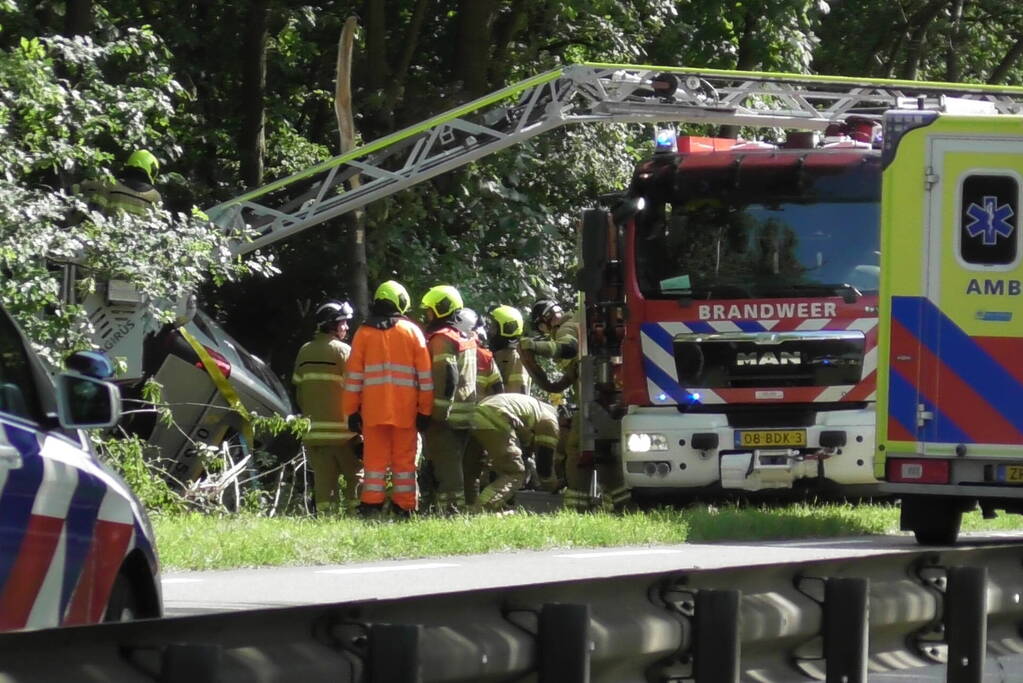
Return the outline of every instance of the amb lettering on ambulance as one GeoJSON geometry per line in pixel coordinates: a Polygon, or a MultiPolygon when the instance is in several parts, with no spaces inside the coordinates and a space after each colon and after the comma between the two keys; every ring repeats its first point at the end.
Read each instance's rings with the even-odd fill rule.
{"type": "Polygon", "coordinates": [[[982,279],[972,278],[967,285],[966,292],[967,295],[1020,296],[1023,281],[1019,280],[991,279],[982,279]]]}
{"type": "Polygon", "coordinates": [[[700,320],[735,320],[740,319],[757,320],[770,320],[786,318],[836,318],[837,306],[834,302],[813,302],[798,302],[735,304],[729,305],[719,304],[698,306],[698,315],[700,320]]]}

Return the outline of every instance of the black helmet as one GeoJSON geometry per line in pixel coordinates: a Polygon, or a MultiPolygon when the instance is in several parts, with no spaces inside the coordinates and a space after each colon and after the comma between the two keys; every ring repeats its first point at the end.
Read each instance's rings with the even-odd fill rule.
{"type": "Polygon", "coordinates": [[[348,301],[342,300],[329,300],[318,307],[315,313],[316,322],[319,329],[327,331],[332,328],[342,321],[354,318],[354,307],[348,301]]]}
{"type": "Polygon", "coordinates": [[[534,329],[539,330],[540,323],[547,323],[551,315],[563,313],[560,305],[550,299],[540,299],[533,306],[530,313],[530,321],[534,329]]]}

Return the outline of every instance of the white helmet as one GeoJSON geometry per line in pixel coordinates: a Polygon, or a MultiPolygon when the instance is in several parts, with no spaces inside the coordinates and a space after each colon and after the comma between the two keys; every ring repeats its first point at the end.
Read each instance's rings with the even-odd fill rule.
{"type": "Polygon", "coordinates": [[[474,337],[474,332],[479,320],[478,314],[472,309],[463,307],[457,310],[451,315],[450,324],[468,337],[474,337]]]}

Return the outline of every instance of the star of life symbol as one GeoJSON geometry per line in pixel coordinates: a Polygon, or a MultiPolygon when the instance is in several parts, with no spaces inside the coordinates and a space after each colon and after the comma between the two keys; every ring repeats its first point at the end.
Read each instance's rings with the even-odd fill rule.
{"type": "Polygon", "coordinates": [[[1015,214],[1009,204],[998,205],[998,197],[992,196],[983,196],[983,205],[972,202],[965,212],[972,221],[964,227],[972,238],[983,234],[982,243],[987,246],[996,245],[998,235],[1007,238],[1012,234],[1015,226],[1007,221],[1015,214]]]}

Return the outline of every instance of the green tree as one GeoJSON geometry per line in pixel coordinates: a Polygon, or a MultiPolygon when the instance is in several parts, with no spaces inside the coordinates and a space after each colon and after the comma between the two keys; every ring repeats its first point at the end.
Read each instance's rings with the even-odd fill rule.
{"type": "Polygon", "coordinates": [[[131,29],[103,44],[84,36],[22,37],[0,52],[0,171],[0,297],[54,363],[64,352],[89,345],[89,326],[78,308],[62,303],[59,264],[73,262],[82,266],[84,289],[94,285],[97,278],[117,278],[129,281],[152,302],[157,315],[167,316],[170,303],[208,278],[223,283],[251,269],[272,271],[269,259],[256,258],[247,266],[230,256],[227,245],[231,237],[186,213],[159,212],[150,219],[128,216],[109,218],[89,210],[73,191],[75,183],[87,177],[107,177],[128,151],[135,148],[159,148],[169,155],[179,154],[171,124],[175,100],[184,95],[168,67],[168,54],[161,40],[148,28],[131,29]]]}

